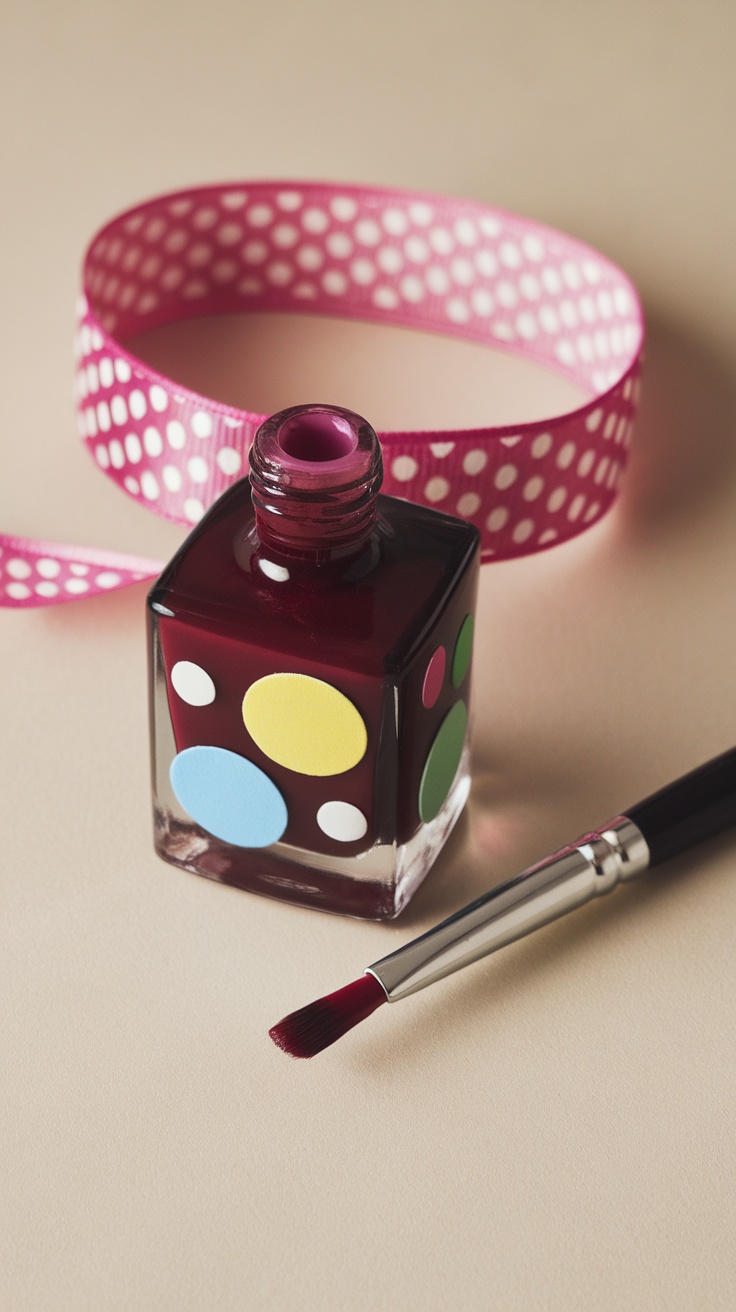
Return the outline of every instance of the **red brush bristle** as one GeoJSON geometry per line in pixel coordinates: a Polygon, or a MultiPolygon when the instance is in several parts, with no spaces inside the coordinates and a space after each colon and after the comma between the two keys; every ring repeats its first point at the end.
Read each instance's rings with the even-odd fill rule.
{"type": "Polygon", "coordinates": [[[373,975],[367,973],[356,981],[288,1015],[268,1031],[276,1045],[289,1055],[299,1058],[310,1058],[335,1042],[350,1029],[373,1013],[388,998],[383,987],[373,975]]]}

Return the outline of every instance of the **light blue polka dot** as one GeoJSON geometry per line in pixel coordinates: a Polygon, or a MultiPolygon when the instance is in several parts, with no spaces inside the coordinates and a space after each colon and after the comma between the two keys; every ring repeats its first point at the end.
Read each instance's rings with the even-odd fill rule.
{"type": "Polygon", "coordinates": [[[264,772],[252,762],[233,752],[214,746],[197,745],[180,752],[171,763],[170,777],[173,790],[179,803],[197,824],[214,836],[228,843],[243,847],[266,847],[281,838],[288,821],[287,807],[280,791],[264,772]]]}

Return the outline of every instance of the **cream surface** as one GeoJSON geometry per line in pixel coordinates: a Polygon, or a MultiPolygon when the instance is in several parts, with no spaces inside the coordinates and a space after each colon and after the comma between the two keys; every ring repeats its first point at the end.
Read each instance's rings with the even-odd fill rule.
{"type": "MultiPolygon", "coordinates": [[[[290,1010],[355,978],[367,965],[499,880],[736,741],[736,508],[734,328],[736,188],[722,156],[734,109],[734,16],[720,3],[527,4],[312,4],[76,4],[11,9],[0,54],[8,131],[4,150],[1,526],[8,531],[168,557],[182,531],[143,512],[97,473],[74,434],[71,346],[80,255],[92,230],[135,199],[196,181],[241,176],[338,177],[474,196],[573,232],[614,259],[640,284],[650,323],[641,412],[617,509],[579,539],[539,556],[484,567],[476,644],[475,780],[467,815],[434,872],[400,921],[382,927],[291,908],[173,871],[153,856],[150,831],[143,585],[44,611],[0,613],[4,846],[0,935],[2,1147],[0,1305],[39,1312],[193,1312],[489,1309],[549,1312],[720,1309],[733,1305],[735,839],[728,836],[369,1020],[311,1063],[291,1063],[269,1043],[267,1028],[290,1010]]],[[[375,326],[300,324],[252,319],[247,355],[229,338],[208,362],[234,394],[266,410],[317,398],[351,406],[378,424],[486,419],[488,399],[469,344],[384,334],[375,326]]],[[[526,373],[497,382],[498,419],[536,405],[526,373]]],[[[561,379],[548,376],[540,402],[565,408],[561,379]]],[[[186,368],[205,368],[195,341],[186,368]]]]}

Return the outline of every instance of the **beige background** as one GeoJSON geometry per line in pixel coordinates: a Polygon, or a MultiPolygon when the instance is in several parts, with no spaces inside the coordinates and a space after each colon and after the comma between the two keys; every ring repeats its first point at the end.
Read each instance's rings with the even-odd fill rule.
{"type": "MultiPolygon", "coordinates": [[[[266,1039],[266,1028],[287,1010],[351,979],[373,960],[502,877],[736,740],[736,326],[735,191],[732,165],[734,8],[724,0],[599,3],[276,0],[242,4],[6,0],[2,8],[2,344],[0,525],[6,530],[167,555],[180,536],[115,492],[76,443],[70,397],[72,309],[81,249],[101,221],[141,197],[191,182],[263,176],[326,177],[451,191],[514,208],[577,234],[622,263],[642,287],[651,325],[642,417],[618,511],[578,540],[543,556],[484,570],[476,670],[478,722],[474,790],[467,818],[410,910],[392,927],[343,921],[237,893],[165,867],[150,849],[142,588],[31,614],[0,612],[2,919],[0,926],[0,1305],[17,1312],[401,1309],[731,1309],[736,1303],[734,1150],[736,846],[730,836],[369,1021],[311,1064],[288,1062],[266,1039]]],[[[449,347],[287,322],[265,323],[241,368],[274,408],[320,387],[382,424],[498,410],[554,402],[542,387],[449,347]]]]}

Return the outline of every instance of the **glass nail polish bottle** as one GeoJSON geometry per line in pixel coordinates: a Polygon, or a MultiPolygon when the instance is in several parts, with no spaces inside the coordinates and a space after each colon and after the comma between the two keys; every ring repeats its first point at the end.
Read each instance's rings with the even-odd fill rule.
{"type": "Polygon", "coordinates": [[[380,444],[371,426],[359,416],[341,408],[312,405],[285,410],[263,423],[252,444],[250,478],[235,484],[214,504],[155,583],[148,598],[151,670],[152,758],[156,849],[169,862],[227,884],[334,912],[376,919],[398,915],[428,871],[463,808],[469,789],[469,680],[480,536],[471,524],[379,493],[382,471],[380,444]]]}

